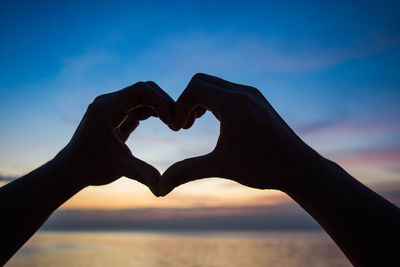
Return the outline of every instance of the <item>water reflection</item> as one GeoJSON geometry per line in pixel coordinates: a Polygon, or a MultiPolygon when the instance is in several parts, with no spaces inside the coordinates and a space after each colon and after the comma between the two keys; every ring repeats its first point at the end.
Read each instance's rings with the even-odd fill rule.
{"type": "Polygon", "coordinates": [[[222,266],[238,267],[255,266],[351,266],[347,259],[327,236],[324,232],[177,232],[173,233],[161,232],[39,232],[11,259],[7,266],[141,266],[145,267],[164,266],[209,266],[213,267],[222,266]]]}

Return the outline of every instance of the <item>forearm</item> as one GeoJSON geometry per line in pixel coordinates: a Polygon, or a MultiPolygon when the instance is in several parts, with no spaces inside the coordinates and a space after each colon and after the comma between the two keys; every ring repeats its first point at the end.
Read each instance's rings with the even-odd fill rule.
{"type": "Polygon", "coordinates": [[[395,247],[391,244],[396,244],[400,236],[400,209],[371,190],[357,181],[336,164],[328,160],[324,160],[314,173],[304,178],[306,182],[296,190],[287,193],[311,215],[328,233],[355,266],[377,266],[386,262],[393,262],[396,256],[395,247]]]}
{"type": "Polygon", "coordinates": [[[0,265],[4,264],[42,225],[55,209],[83,188],[79,185],[72,183],[58,163],[53,160],[24,176],[0,188],[0,193],[1,213],[2,217],[0,231],[1,240],[0,245],[1,256],[0,259],[0,265]]]}

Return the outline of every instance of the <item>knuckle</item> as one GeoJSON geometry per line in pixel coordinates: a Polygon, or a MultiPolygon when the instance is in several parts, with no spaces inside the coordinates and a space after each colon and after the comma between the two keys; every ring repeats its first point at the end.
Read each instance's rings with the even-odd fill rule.
{"type": "Polygon", "coordinates": [[[98,96],[94,99],[92,103],[89,104],[87,108],[87,112],[86,112],[90,117],[95,116],[102,113],[102,110],[105,110],[108,105],[109,107],[109,100],[110,94],[104,94],[99,96],[98,96]]]}
{"type": "Polygon", "coordinates": [[[133,86],[133,87],[137,87],[140,88],[145,86],[145,82],[141,81],[136,82],[133,86]]]}
{"type": "Polygon", "coordinates": [[[101,102],[105,100],[109,94],[104,94],[100,95],[96,97],[95,98],[92,103],[92,104],[95,103],[101,102]]]}
{"type": "Polygon", "coordinates": [[[146,83],[142,81],[138,81],[140,82],[137,82],[131,86],[130,85],[130,90],[134,91],[141,90],[145,89],[146,87],[146,83]]]}
{"type": "Polygon", "coordinates": [[[256,87],[245,85],[244,84],[241,88],[241,91],[250,95],[255,96],[259,96],[261,93],[256,87]]]}
{"type": "Polygon", "coordinates": [[[192,80],[197,79],[203,79],[206,75],[203,73],[196,73],[192,78],[192,80]]]}
{"type": "Polygon", "coordinates": [[[91,103],[89,104],[87,110],[88,112],[92,112],[98,110],[99,102],[95,100],[91,103]]]}
{"type": "Polygon", "coordinates": [[[257,95],[260,94],[260,91],[256,88],[252,86],[246,86],[247,91],[249,91],[249,92],[257,95]]]}
{"type": "Polygon", "coordinates": [[[145,83],[154,87],[158,86],[157,85],[154,81],[148,80],[150,81],[146,81],[145,83]]]}
{"type": "Polygon", "coordinates": [[[142,81],[139,81],[128,87],[123,90],[123,94],[127,96],[138,96],[140,97],[143,91],[149,88],[146,84],[146,83],[142,81]]]}

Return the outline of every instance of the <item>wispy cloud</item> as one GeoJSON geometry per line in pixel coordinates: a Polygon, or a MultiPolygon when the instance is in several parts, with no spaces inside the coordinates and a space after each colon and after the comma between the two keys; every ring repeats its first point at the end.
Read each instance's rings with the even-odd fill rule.
{"type": "Polygon", "coordinates": [[[160,42],[149,48],[141,59],[145,61],[151,60],[159,65],[170,65],[172,61],[176,67],[171,70],[178,69],[191,70],[195,72],[199,69],[220,73],[230,73],[234,67],[235,73],[238,69],[250,69],[254,72],[284,72],[309,71],[324,68],[328,66],[345,62],[352,59],[361,58],[391,47],[400,45],[400,39],[392,38],[383,41],[379,40],[368,45],[363,43],[325,46],[311,43],[287,40],[248,34],[234,34],[227,32],[211,33],[193,32],[182,34],[173,34],[162,38],[160,42]]]}
{"type": "Polygon", "coordinates": [[[64,123],[70,125],[74,126],[78,126],[79,122],[80,121],[72,118],[64,117],[59,117],[59,120],[64,123]]]}
{"type": "Polygon", "coordinates": [[[387,150],[390,151],[395,147],[399,147],[400,145],[398,138],[400,134],[400,125],[396,114],[375,116],[375,114],[364,113],[366,114],[355,116],[346,115],[344,116],[338,116],[315,121],[307,124],[298,124],[294,128],[301,138],[322,154],[328,156],[341,156],[361,153],[365,155],[367,153],[375,154],[379,151],[387,150]]]}
{"type": "Polygon", "coordinates": [[[249,229],[253,230],[262,229],[320,229],[317,223],[299,207],[293,203],[287,203],[274,206],[257,206],[235,207],[224,206],[222,207],[206,207],[175,209],[147,209],[113,210],[59,210],[48,221],[43,228],[46,229],[55,229],[104,228],[119,229],[123,228],[132,229],[155,229],[159,230],[166,229],[184,230],[195,229],[222,229],[226,230],[239,229],[249,229]]]}
{"type": "Polygon", "coordinates": [[[335,135],[339,132],[344,132],[352,134],[360,135],[364,135],[380,133],[395,132],[400,131],[400,127],[399,120],[395,117],[389,116],[384,119],[380,117],[374,117],[374,114],[365,114],[361,117],[350,117],[350,115],[341,114],[337,116],[320,120],[310,123],[296,126],[295,128],[298,133],[302,135],[323,135],[330,132],[335,135]]]}
{"type": "Polygon", "coordinates": [[[385,165],[394,166],[392,165],[400,166],[400,147],[393,147],[389,148],[381,148],[375,149],[375,148],[350,151],[341,154],[337,153],[331,156],[335,161],[348,165],[364,165],[368,166],[373,165],[385,165]]]}
{"type": "MultiPolygon", "coordinates": [[[[222,229],[226,230],[239,229],[255,230],[264,229],[321,229],[315,221],[299,206],[293,201],[288,198],[287,201],[279,202],[267,205],[254,205],[236,206],[228,205],[208,207],[170,208],[147,208],[125,209],[110,210],[96,209],[62,209],[55,212],[43,228],[46,229],[78,229],[87,228],[94,229],[98,228],[103,229],[142,229],[163,230],[167,229],[182,230],[201,230],[222,229]]],[[[400,182],[380,186],[378,192],[396,205],[400,205],[400,182]]]]}
{"type": "MultiPolygon", "coordinates": [[[[252,230],[278,230],[321,229],[317,223],[297,204],[287,196],[284,198],[277,196],[281,200],[267,204],[253,204],[256,203],[266,203],[262,198],[269,198],[272,196],[265,196],[249,205],[232,205],[227,204],[218,206],[170,207],[162,207],[123,209],[61,209],[55,212],[42,229],[137,229],[160,230],[209,230],[218,229],[231,230],[235,229],[252,230]]],[[[396,205],[400,206],[400,183],[396,181],[394,182],[377,184],[375,188],[377,192],[396,205]]],[[[183,195],[181,201],[189,201],[192,196],[183,195]]]]}

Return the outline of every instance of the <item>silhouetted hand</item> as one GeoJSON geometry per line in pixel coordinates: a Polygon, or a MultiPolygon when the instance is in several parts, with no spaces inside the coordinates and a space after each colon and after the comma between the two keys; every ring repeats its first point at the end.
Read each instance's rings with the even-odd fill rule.
{"type": "Polygon", "coordinates": [[[152,166],[134,157],[125,142],[134,129],[138,126],[139,122],[151,116],[159,117],[166,125],[172,125],[174,101],[161,89],[153,82],[140,82],[122,90],[97,97],[89,106],[70,142],[50,161],[20,178],[0,188],[1,217],[5,220],[0,220],[0,266],[4,265],[8,260],[43,224],[52,213],[56,209],[88,185],[101,185],[109,183],[123,176],[134,179],[148,186],[154,194],[158,195],[157,189],[160,173],[152,166]]]}
{"type": "Polygon", "coordinates": [[[220,122],[220,135],[214,150],[209,154],[184,160],[176,163],[166,170],[161,179],[159,189],[161,195],[165,195],[181,184],[197,179],[209,177],[219,177],[231,179],[249,187],[264,189],[277,189],[285,191],[301,182],[302,178],[313,166],[319,160],[320,156],[300,139],[281,118],[259,91],[255,88],[233,83],[211,76],[203,74],[196,74],[175,104],[174,129],[188,128],[192,125],[196,117],[203,114],[206,109],[211,111],[220,122]]]}
{"type": "Polygon", "coordinates": [[[173,129],[190,128],[195,119],[203,114],[206,109],[211,111],[220,122],[220,135],[214,150],[208,154],[178,162],[167,169],[160,179],[159,188],[160,195],[165,195],[179,185],[197,179],[209,177],[219,177],[231,179],[249,187],[264,189],[278,189],[285,192],[311,215],[327,232],[355,266],[391,266],[398,261],[398,250],[395,245],[399,238],[400,209],[360,183],[336,164],[321,156],[302,141],[281,118],[259,91],[252,87],[231,83],[215,77],[203,74],[196,74],[175,104],[173,129]]]}
{"type": "Polygon", "coordinates": [[[120,91],[98,96],[89,106],[72,139],[66,147],[56,156],[55,161],[64,168],[67,177],[83,187],[89,185],[101,185],[109,183],[123,176],[134,179],[146,185],[156,194],[157,186],[160,175],[157,169],[132,155],[130,150],[125,143],[131,133],[138,125],[140,120],[144,120],[151,116],[159,117],[165,123],[171,125],[174,102],[166,93],[153,82],[139,82],[120,91]]]}

